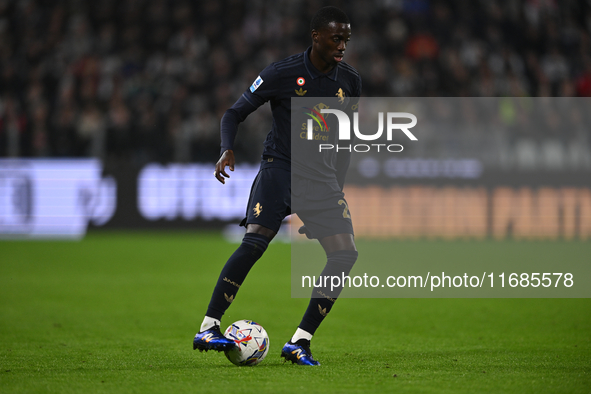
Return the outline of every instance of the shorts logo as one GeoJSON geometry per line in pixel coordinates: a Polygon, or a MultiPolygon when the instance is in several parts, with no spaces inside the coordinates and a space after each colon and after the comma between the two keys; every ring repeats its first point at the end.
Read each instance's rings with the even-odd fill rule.
{"type": "Polygon", "coordinates": [[[342,104],[344,103],[345,98],[345,94],[341,87],[338,91],[335,95],[335,96],[339,97],[339,103],[342,104]]]}
{"type": "Polygon", "coordinates": [[[263,79],[259,75],[255,81],[253,83],[250,88],[251,93],[255,93],[253,92],[263,83],[263,79]]]}
{"type": "Polygon", "coordinates": [[[299,77],[296,81],[297,85],[299,86],[303,86],[305,83],[305,79],[303,77],[299,77]]]}
{"type": "Polygon", "coordinates": [[[253,209],[255,217],[257,217],[258,218],[261,213],[263,209],[262,205],[258,202],[257,203],[253,209]]]}

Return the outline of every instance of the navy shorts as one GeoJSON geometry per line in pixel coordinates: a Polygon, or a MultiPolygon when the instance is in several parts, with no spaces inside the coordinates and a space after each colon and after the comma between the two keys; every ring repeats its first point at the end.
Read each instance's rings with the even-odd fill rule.
{"type": "Polygon", "coordinates": [[[286,216],[291,215],[291,167],[289,163],[275,159],[268,159],[261,162],[261,167],[252,185],[249,199],[247,207],[246,216],[239,225],[244,226],[248,224],[258,224],[274,231],[278,232],[282,222],[286,216]]]}
{"type": "Polygon", "coordinates": [[[261,168],[252,185],[245,219],[241,223],[242,227],[248,224],[257,224],[278,232],[284,217],[296,212],[313,238],[321,239],[328,236],[345,233],[354,235],[350,212],[343,193],[337,183],[328,183],[308,179],[291,174],[291,167],[289,163],[275,159],[267,159],[261,164],[261,168]]]}
{"type": "Polygon", "coordinates": [[[299,217],[305,225],[311,236],[318,239],[337,234],[354,234],[352,225],[351,216],[347,202],[336,180],[331,183],[316,181],[294,175],[292,177],[292,202],[293,210],[299,217]]]}

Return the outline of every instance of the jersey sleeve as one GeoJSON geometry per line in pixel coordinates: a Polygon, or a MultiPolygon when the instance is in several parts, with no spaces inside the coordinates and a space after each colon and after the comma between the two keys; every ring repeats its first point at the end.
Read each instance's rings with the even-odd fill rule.
{"type": "Polygon", "coordinates": [[[279,89],[279,80],[277,71],[273,63],[263,70],[243,95],[245,99],[253,104],[257,108],[278,95],[279,89]]]}
{"type": "Polygon", "coordinates": [[[233,149],[234,142],[238,129],[238,125],[246,119],[248,115],[254,111],[266,102],[276,97],[279,90],[278,83],[277,73],[273,64],[271,64],[260,73],[252,84],[243,94],[230,109],[227,110],[221,120],[221,153],[227,150],[233,149]]]}

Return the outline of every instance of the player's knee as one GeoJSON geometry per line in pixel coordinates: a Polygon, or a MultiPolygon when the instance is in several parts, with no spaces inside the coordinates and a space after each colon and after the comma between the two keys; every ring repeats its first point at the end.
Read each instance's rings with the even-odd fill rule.
{"type": "Polygon", "coordinates": [[[325,278],[322,288],[323,293],[334,300],[339,296],[341,291],[345,285],[346,281],[350,281],[349,274],[358,257],[358,252],[349,250],[341,250],[327,254],[328,261],[321,275],[325,278]]]}
{"type": "Polygon", "coordinates": [[[265,252],[269,244],[270,240],[267,236],[261,234],[253,233],[246,233],[243,238],[242,242],[242,246],[248,248],[252,254],[256,254],[259,258],[265,252]]]}
{"type": "Polygon", "coordinates": [[[245,226],[247,229],[247,234],[257,234],[262,235],[268,238],[269,241],[273,239],[277,233],[269,228],[263,226],[258,224],[257,224],[250,223],[245,226]]]}
{"type": "Polygon", "coordinates": [[[328,257],[327,265],[329,265],[342,268],[343,271],[349,272],[352,268],[356,261],[358,257],[358,252],[350,250],[342,250],[330,253],[326,256],[328,257]]]}

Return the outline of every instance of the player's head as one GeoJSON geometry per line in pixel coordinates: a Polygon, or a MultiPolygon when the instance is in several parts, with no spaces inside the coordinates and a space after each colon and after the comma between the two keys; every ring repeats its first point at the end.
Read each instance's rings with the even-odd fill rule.
{"type": "Polygon", "coordinates": [[[328,65],[333,67],[342,60],[346,47],[351,35],[351,29],[349,19],[343,11],[336,7],[330,6],[322,8],[316,13],[311,22],[311,34],[313,42],[312,49],[321,60],[328,65]]]}
{"type": "Polygon", "coordinates": [[[313,30],[319,31],[324,28],[328,27],[328,25],[332,22],[339,24],[350,24],[349,18],[343,11],[336,7],[332,6],[328,6],[320,9],[315,15],[312,19],[310,27],[312,32],[313,30]]]}

